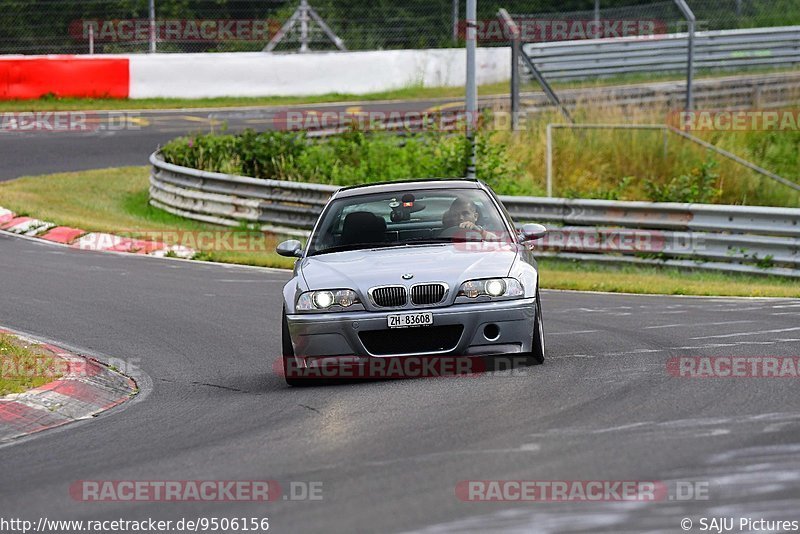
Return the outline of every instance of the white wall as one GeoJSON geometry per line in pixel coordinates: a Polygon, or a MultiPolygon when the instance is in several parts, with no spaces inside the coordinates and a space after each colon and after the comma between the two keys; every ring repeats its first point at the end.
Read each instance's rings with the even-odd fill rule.
{"type": "MultiPolygon", "coordinates": [[[[168,97],[192,98],[232,96],[297,96],[339,93],[361,94],[401,88],[413,85],[433,86],[461,86],[465,84],[465,49],[436,49],[432,50],[406,50],[293,54],[247,53],[130,55],[130,98],[168,97]]],[[[510,48],[478,48],[478,84],[494,83],[510,79],[510,48]]]]}

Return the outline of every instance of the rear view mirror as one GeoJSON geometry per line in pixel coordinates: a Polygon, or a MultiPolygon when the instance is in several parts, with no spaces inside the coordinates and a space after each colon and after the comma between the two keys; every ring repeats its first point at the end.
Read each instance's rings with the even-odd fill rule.
{"type": "Polygon", "coordinates": [[[289,257],[293,257],[297,258],[302,257],[302,245],[300,241],[294,240],[288,240],[281,243],[276,247],[276,251],[280,256],[289,257]]]}
{"type": "Polygon", "coordinates": [[[524,225],[520,228],[520,232],[523,242],[537,240],[543,238],[547,233],[547,228],[541,224],[529,223],[524,225]]]}

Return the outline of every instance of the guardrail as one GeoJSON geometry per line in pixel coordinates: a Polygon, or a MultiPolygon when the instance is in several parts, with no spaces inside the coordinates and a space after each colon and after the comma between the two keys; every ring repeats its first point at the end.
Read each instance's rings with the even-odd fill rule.
{"type": "MultiPolygon", "coordinates": [[[[754,109],[787,107],[796,106],[800,96],[800,71],[760,75],[737,76],[703,79],[695,79],[694,85],[695,108],[700,109],[754,109]]],[[[577,104],[628,107],[645,107],[649,109],[662,110],[683,109],[685,101],[685,82],[672,81],[583,89],[560,89],[557,93],[562,104],[569,109],[573,109],[577,104]]],[[[552,103],[541,93],[527,93],[521,95],[521,105],[527,112],[539,112],[552,107],[552,103]]],[[[502,105],[496,105],[496,109],[503,109],[502,105]]]]}
{"type": "MultiPolygon", "coordinates": [[[[763,207],[615,201],[502,196],[501,200],[517,222],[548,222],[551,231],[542,246],[543,254],[586,260],[661,264],[736,272],[748,272],[800,277],[800,209],[763,207]]],[[[239,226],[244,222],[256,225],[264,230],[289,235],[306,236],[336,186],[258,179],[196,170],[166,163],[157,152],[150,156],[151,167],[150,188],[151,204],[174,214],[205,222],[229,226],[239,226]]]]}
{"type": "MultiPolygon", "coordinates": [[[[646,37],[586,40],[576,41],[526,44],[523,48],[525,52],[548,80],[562,80],[635,73],[677,72],[686,70],[688,49],[687,33],[646,37]]],[[[731,69],[761,67],[782,67],[800,64],[800,26],[696,32],[694,59],[696,69],[731,69]]]]}

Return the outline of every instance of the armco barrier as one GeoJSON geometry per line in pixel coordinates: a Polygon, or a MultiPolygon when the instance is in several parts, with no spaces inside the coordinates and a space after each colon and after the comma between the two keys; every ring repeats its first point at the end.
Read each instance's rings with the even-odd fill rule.
{"type": "MultiPolygon", "coordinates": [[[[545,244],[545,254],[582,259],[675,265],[735,272],[748,272],[800,277],[800,209],[763,207],[615,201],[502,196],[501,200],[517,222],[544,222],[552,230],[545,244]],[[635,244],[643,240],[647,242],[644,248],[635,244]],[[609,246],[597,245],[605,241],[609,246]]],[[[339,188],[334,186],[260,179],[195,170],[164,162],[158,152],[151,155],[150,197],[152,205],[178,215],[201,221],[236,227],[244,221],[258,225],[264,230],[291,235],[307,235],[330,195],[339,188]]]]}
{"type": "MultiPolygon", "coordinates": [[[[679,72],[686,70],[688,46],[687,34],[671,34],[642,38],[621,38],[526,44],[524,48],[525,52],[548,80],[564,80],[635,73],[679,72]]],[[[761,28],[697,32],[695,40],[695,68],[721,70],[727,69],[787,67],[800,64],[800,26],[761,28]]]]}
{"type": "MultiPolygon", "coordinates": [[[[731,76],[694,80],[694,96],[697,109],[760,109],[785,107],[790,108],[796,106],[800,96],[800,72],[731,76]]],[[[578,105],[620,107],[637,107],[663,111],[684,109],[686,85],[684,81],[667,81],[605,87],[574,89],[559,89],[558,96],[563,105],[570,110],[578,105]]],[[[553,108],[551,102],[541,93],[522,94],[524,109],[530,113],[553,108]]]]}

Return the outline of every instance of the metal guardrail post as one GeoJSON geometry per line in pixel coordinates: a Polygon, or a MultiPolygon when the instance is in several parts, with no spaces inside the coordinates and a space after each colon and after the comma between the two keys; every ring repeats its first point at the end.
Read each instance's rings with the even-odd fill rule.
{"type": "Polygon", "coordinates": [[[308,4],[307,0],[302,0],[299,8],[300,14],[299,20],[300,24],[300,41],[301,45],[300,49],[300,53],[308,53],[310,49],[309,44],[308,32],[310,19],[308,9],[308,4]]]}
{"type": "Polygon", "coordinates": [[[149,0],[149,49],[150,53],[156,53],[156,37],[155,4],[155,0],[149,0]]]}
{"type": "Polygon", "coordinates": [[[692,111],[694,108],[693,82],[694,72],[694,51],[696,22],[696,18],[693,12],[685,0],[674,0],[688,22],[688,42],[687,67],[686,111],[692,111]]]}
{"type": "Polygon", "coordinates": [[[477,0],[467,0],[466,23],[466,104],[467,119],[466,130],[469,145],[469,154],[465,178],[476,179],[476,156],[475,129],[477,125],[478,98],[477,91],[476,73],[477,69],[476,62],[477,32],[477,0]]]}
{"type": "Polygon", "coordinates": [[[521,50],[521,33],[517,24],[505,9],[501,8],[498,13],[498,15],[510,32],[511,38],[511,79],[510,92],[511,114],[511,126],[513,132],[518,129],[520,106],[520,69],[519,58],[521,50]]]}
{"type": "Polygon", "coordinates": [[[552,199],[553,193],[553,155],[552,136],[553,124],[547,124],[546,131],[546,179],[547,197],[552,199]]]}
{"type": "Polygon", "coordinates": [[[458,35],[459,13],[459,0],[452,0],[452,42],[456,45],[458,42],[458,35]]]}
{"type": "Polygon", "coordinates": [[[567,109],[562,103],[552,88],[539,70],[528,55],[522,50],[520,55],[536,79],[551,102],[557,106],[558,106],[562,114],[568,119],[570,123],[574,124],[574,121],[567,109]]]}

